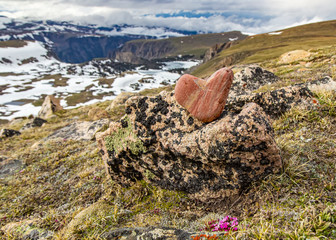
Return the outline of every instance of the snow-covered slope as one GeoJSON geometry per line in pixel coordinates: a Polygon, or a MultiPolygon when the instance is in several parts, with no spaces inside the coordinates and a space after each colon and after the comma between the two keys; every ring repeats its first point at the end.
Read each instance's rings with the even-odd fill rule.
{"type": "Polygon", "coordinates": [[[40,42],[28,42],[22,47],[12,47],[0,48],[0,119],[10,119],[20,116],[26,116],[30,114],[37,114],[40,108],[39,106],[34,106],[40,99],[40,103],[44,96],[52,94],[63,99],[60,103],[66,108],[75,107],[86,104],[90,104],[102,100],[107,100],[112,99],[122,91],[138,91],[148,88],[152,88],[174,83],[181,75],[171,70],[182,68],[189,68],[199,63],[192,61],[178,61],[168,62],[164,64],[158,69],[151,69],[145,70],[140,66],[127,65],[108,59],[98,60],[94,60],[84,64],[71,64],[61,62],[49,55],[45,46],[40,42]],[[131,68],[133,71],[124,71],[131,68]]]}

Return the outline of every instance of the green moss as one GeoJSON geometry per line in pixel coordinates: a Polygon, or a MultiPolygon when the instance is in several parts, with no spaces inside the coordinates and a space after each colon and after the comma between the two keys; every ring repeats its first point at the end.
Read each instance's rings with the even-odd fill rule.
{"type": "Polygon", "coordinates": [[[133,132],[133,131],[130,120],[128,117],[123,118],[127,123],[128,126],[125,128],[121,128],[116,132],[111,135],[106,137],[105,139],[105,143],[108,150],[111,151],[119,152],[124,149],[126,148],[130,149],[132,153],[137,155],[141,152],[146,152],[146,148],[144,146],[142,142],[133,132]]]}

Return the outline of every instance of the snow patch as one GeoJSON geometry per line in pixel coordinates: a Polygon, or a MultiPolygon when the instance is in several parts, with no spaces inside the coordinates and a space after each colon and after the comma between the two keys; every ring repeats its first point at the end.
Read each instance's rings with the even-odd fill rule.
{"type": "Polygon", "coordinates": [[[282,34],[282,31],[278,31],[280,32],[271,32],[267,34],[269,35],[278,35],[282,34]]]}
{"type": "Polygon", "coordinates": [[[234,38],[229,38],[229,41],[234,41],[238,40],[238,37],[234,38]]]}

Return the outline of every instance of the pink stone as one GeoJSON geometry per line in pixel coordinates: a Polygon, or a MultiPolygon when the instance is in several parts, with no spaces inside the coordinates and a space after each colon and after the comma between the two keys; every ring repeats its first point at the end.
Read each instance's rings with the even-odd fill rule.
{"type": "Polygon", "coordinates": [[[188,74],[181,76],[176,85],[175,90],[175,97],[178,103],[182,106],[187,109],[190,114],[199,120],[203,122],[210,122],[216,119],[220,116],[223,111],[229,92],[233,79],[233,73],[231,69],[227,68],[222,68],[214,73],[206,80],[204,80],[188,74]]]}

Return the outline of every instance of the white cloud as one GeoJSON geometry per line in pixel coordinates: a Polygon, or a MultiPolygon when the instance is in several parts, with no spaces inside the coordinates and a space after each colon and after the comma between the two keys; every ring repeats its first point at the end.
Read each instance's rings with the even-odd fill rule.
{"type": "Polygon", "coordinates": [[[1,14],[13,18],[23,18],[27,17],[36,19],[65,20],[71,20],[82,23],[89,23],[107,26],[124,23],[129,24],[157,26],[165,26],[185,30],[222,31],[237,30],[258,33],[278,30],[286,27],[324,20],[336,19],[336,1],[332,0],[295,0],[297,1],[289,0],[228,0],[224,1],[216,0],[186,0],[182,1],[178,0],[0,0],[0,4],[1,14]],[[180,11],[193,11],[196,13],[224,13],[221,15],[215,15],[208,17],[178,17],[178,16],[167,18],[161,17],[157,17],[156,14],[163,13],[176,13],[180,11]]]}

